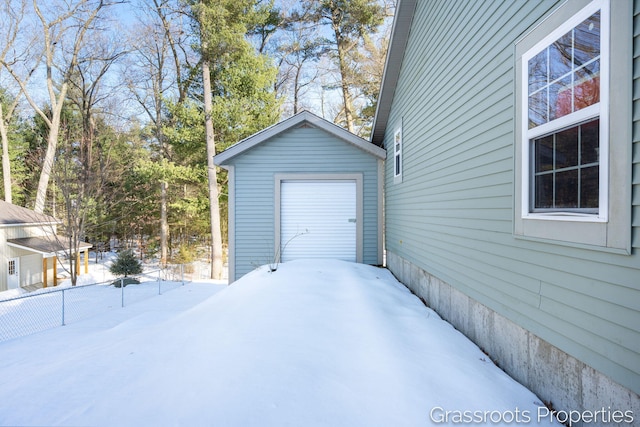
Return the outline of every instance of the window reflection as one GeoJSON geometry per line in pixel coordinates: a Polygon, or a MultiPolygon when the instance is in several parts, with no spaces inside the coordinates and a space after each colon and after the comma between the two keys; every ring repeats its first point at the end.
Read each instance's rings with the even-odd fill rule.
{"type": "Polygon", "coordinates": [[[530,129],[600,102],[600,12],[598,11],[570,31],[548,46],[542,51],[528,61],[529,129],[530,129]]]}
{"type": "Polygon", "coordinates": [[[552,44],[549,48],[549,80],[554,81],[570,73],[572,69],[572,43],[573,39],[572,34],[574,32],[569,32],[552,44]]]}

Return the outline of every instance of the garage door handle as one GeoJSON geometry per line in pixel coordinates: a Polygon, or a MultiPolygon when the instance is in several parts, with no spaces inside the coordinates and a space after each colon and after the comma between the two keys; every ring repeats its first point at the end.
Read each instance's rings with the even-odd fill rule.
{"type": "Polygon", "coordinates": [[[352,218],[348,219],[348,222],[351,223],[356,223],[356,218],[352,218]]]}

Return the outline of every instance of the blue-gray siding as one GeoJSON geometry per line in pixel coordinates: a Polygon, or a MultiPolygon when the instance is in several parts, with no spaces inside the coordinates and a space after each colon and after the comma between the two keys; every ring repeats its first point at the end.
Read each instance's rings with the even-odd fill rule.
{"type": "Polygon", "coordinates": [[[317,128],[302,127],[289,130],[262,143],[238,156],[229,162],[235,167],[235,246],[236,254],[235,275],[236,279],[261,265],[271,262],[274,256],[275,173],[347,173],[362,172],[364,189],[363,256],[363,263],[376,264],[378,259],[378,208],[378,158],[317,128]]]}
{"type": "Polygon", "coordinates": [[[469,2],[442,0],[418,2],[385,137],[386,161],[386,248],[444,281],[637,393],[640,393],[640,194],[640,1],[635,0],[633,88],[633,211],[631,256],[518,239],[513,237],[515,96],[514,45],[522,34],[560,1],[469,2]],[[394,183],[392,134],[401,120],[403,124],[404,160],[403,183],[394,183]]]}

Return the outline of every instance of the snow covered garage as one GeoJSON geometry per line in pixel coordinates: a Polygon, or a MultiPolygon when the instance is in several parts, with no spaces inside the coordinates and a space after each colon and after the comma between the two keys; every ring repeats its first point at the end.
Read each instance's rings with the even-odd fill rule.
{"type": "Polygon", "coordinates": [[[306,258],[333,258],[375,265],[382,264],[382,195],[384,150],[357,136],[309,112],[304,111],[243,140],[215,156],[215,164],[228,170],[229,176],[229,278],[231,283],[262,264],[306,258]]]}

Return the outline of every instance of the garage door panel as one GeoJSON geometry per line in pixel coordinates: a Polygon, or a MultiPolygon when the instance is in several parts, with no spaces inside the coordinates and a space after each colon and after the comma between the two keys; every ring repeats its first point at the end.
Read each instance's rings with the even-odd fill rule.
{"type": "Polygon", "coordinates": [[[335,258],[352,261],[356,261],[356,186],[355,181],[283,181],[281,187],[281,243],[282,261],[305,258],[335,258]]]}

